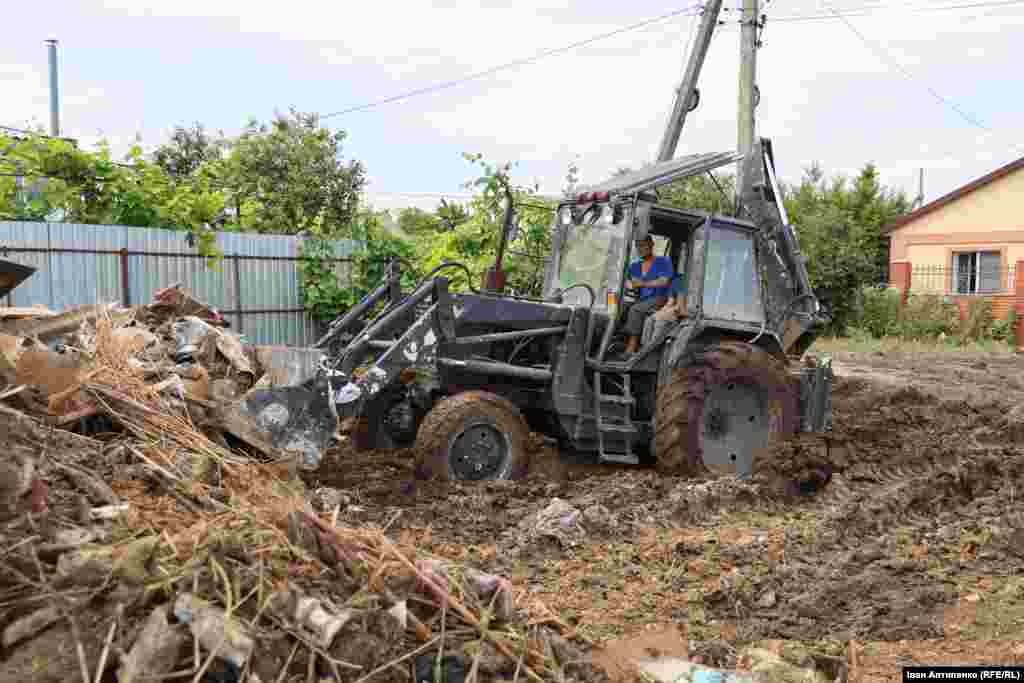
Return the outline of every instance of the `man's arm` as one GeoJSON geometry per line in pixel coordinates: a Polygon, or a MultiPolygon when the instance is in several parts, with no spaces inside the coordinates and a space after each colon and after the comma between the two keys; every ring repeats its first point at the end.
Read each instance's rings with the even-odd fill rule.
{"type": "Polygon", "coordinates": [[[660,276],[650,282],[648,286],[653,287],[670,287],[674,275],[674,271],[670,258],[662,256],[658,258],[653,269],[655,273],[660,276]]]}

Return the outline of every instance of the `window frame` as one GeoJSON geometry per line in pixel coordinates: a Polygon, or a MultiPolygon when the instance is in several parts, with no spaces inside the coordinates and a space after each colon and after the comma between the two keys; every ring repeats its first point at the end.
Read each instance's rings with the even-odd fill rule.
{"type": "Polygon", "coordinates": [[[953,296],[990,296],[1005,293],[1007,286],[1004,280],[1003,251],[997,248],[979,248],[977,249],[957,249],[951,251],[951,274],[950,291],[953,296]],[[998,258],[997,282],[994,288],[987,290],[982,289],[982,254],[992,254],[998,258]],[[967,275],[966,287],[961,291],[961,278],[960,259],[963,255],[971,258],[970,270],[964,271],[967,275]]]}

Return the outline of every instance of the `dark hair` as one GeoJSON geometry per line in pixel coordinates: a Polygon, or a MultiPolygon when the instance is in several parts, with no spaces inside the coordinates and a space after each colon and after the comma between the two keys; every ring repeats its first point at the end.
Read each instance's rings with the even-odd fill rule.
{"type": "Polygon", "coordinates": [[[636,238],[634,241],[638,243],[644,242],[644,243],[648,242],[653,244],[654,241],[652,236],[648,233],[642,237],[636,238]]]}

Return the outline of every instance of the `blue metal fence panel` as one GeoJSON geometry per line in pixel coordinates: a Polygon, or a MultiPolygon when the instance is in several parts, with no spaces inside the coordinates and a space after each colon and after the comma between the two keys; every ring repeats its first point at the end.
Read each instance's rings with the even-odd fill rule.
{"type": "Polygon", "coordinates": [[[19,253],[4,252],[3,247],[16,248],[49,249],[49,233],[47,224],[39,222],[0,222],[0,258],[36,268],[37,272],[12,291],[0,304],[22,307],[36,305],[51,306],[53,293],[51,275],[50,254],[45,252],[19,253]]]}
{"type": "MultiPolygon", "coordinates": [[[[132,302],[141,304],[151,302],[155,292],[177,283],[190,290],[198,298],[216,309],[227,310],[233,308],[234,294],[234,281],[231,275],[229,263],[199,257],[186,240],[186,233],[166,230],[128,227],[126,231],[128,252],[146,252],[146,254],[129,256],[129,278],[132,302]]],[[[233,327],[238,321],[229,317],[233,327]]]]}
{"type": "Polygon", "coordinates": [[[240,302],[242,310],[277,311],[248,314],[243,314],[241,328],[248,342],[260,344],[284,344],[298,346],[305,342],[303,302],[297,288],[297,266],[298,240],[293,236],[261,235],[257,240],[244,235],[232,235],[233,239],[225,241],[225,245],[230,245],[231,253],[243,258],[233,259],[241,283],[240,302]]]}
{"type": "Polygon", "coordinates": [[[124,246],[124,226],[88,225],[64,223],[49,223],[49,229],[51,254],[50,261],[52,284],[51,308],[57,312],[74,307],[98,303],[120,303],[122,299],[121,282],[122,263],[120,254],[61,252],[62,249],[102,251],[120,251],[124,246]]]}
{"type": "MultiPolygon", "coordinates": [[[[225,316],[248,343],[296,346],[307,346],[315,341],[317,330],[314,322],[304,310],[299,273],[300,238],[292,236],[218,232],[215,238],[225,257],[217,260],[200,257],[189,243],[186,232],[121,226],[58,223],[0,222],[0,258],[4,247],[49,250],[36,253],[12,253],[6,258],[38,268],[38,273],[13,291],[4,304],[20,306],[42,304],[56,311],[79,305],[127,301],[132,305],[149,303],[156,291],[179,282],[201,300],[222,311],[233,311],[225,316]]],[[[333,246],[337,258],[349,258],[360,244],[350,240],[337,240],[333,246]]]]}

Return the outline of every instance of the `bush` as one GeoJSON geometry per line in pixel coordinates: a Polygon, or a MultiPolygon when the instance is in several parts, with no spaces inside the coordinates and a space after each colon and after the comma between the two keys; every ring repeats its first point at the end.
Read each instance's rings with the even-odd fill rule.
{"type": "Polygon", "coordinates": [[[874,338],[880,338],[898,333],[900,322],[901,292],[897,289],[873,286],[866,286],[862,288],[859,315],[855,326],[869,332],[874,338]]]}
{"type": "Polygon", "coordinates": [[[988,330],[988,335],[993,339],[999,341],[1003,341],[1015,347],[1017,345],[1016,332],[1017,315],[1015,310],[1011,309],[1007,318],[993,321],[988,330]]]}
{"type": "Polygon", "coordinates": [[[993,324],[992,301],[986,298],[970,300],[967,317],[960,326],[959,336],[964,340],[979,341],[990,337],[990,331],[993,324]]]}
{"type": "Polygon", "coordinates": [[[898,331],[899,336],[912,340],[933,339],[943,335],[952,336],[959,331],[961,324],[959,307],[954,303],[948,302],[944,296],[935,294],[911,294],[903,308],[898,331]]]}

